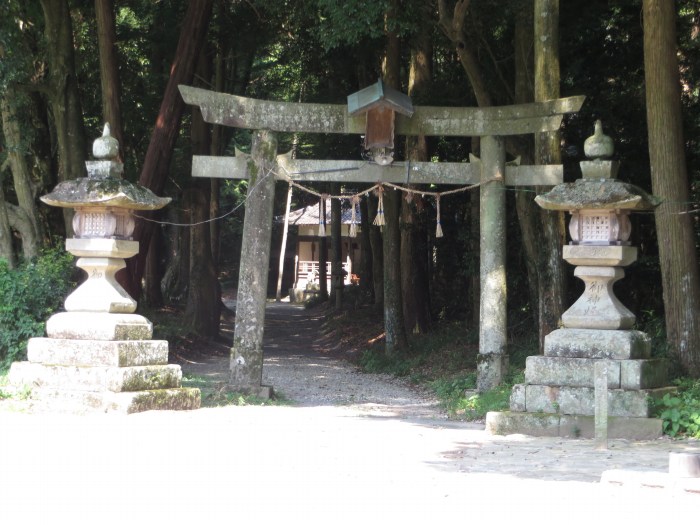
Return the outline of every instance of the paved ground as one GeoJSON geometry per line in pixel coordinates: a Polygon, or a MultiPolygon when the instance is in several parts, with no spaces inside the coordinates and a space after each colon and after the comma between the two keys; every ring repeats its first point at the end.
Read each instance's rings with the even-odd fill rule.
{"type": "MultiPolygon", "coordinates": [[[[637,443],[614,440],[607,451],[596,450],[590,440],[487,436],[479,425],[445,421],[437,410],[423,404],[415,409],[401,400],[413,399],[410,392],[382,402],[352,399],[339,406],[332,402],[289,407],[225,407],[186,412],[151,412],[127,416],[102,415],[88,416],[33,415],[0,411],[0,523],[358,523],[385,523],[484,519],[497,524],[509,522],[622,523],[696,522],[700,511],[700,494],[689,494],[676,489],[600,484],[602,472],[612,469],[667,472],[669,450],[700,450],[700,443],[663,441],[637,443]]],[[[348,366],[324,358],[328,369],[319,374],[332,386],[329,370],[348,366]]],[[[297,369],[313,356],[289,356],[297,369]]],[[[270,358],[270,364],[285,362],[282,350],[270,358]]]]}

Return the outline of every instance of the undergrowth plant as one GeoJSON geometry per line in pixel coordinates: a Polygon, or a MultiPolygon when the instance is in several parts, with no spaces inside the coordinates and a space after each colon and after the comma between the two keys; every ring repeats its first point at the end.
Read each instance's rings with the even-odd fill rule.
{"type": "Polygon", "coordinates": [[[686,437],[700,439],[700,380],[681,379],[675,382],[678,387],[678,391],[675,395],[667,394],[657,403],[658,415],[663,421],[663,427],[664,433],[672,437],[686,437]]]}
{"type": "Polygon", "coordinates": [[[182,377],[183,386],[191,388],[199,388],[201,393],[201,407],[208,407],[239,406],[281,406],[290,405],[291,403],[286,397],[278,393],[274,394],[273,398],[269,399],[265,399],[252,395],[227,390],[223,385],[214,383],[209,379],[199,376],[187,374],[182,377]]]}
{"type": "Polygon", "coordinates": [[[433,381],[430,385],[440,400],[450,417],[457,419],[470,420],[483,420],[488,412],[509,410],[510,396],[513,384],[522,383],[524,379],[522,370],[511,367],[511,371],[502,384],[488,391],[476,392],[476,371],[462,376],[450,379],[440,379],[433,381]]]}
{"type": "Polygon", "coordinates": [[[44,252],[34,260],[23,263],[14,269],[10,269],[6,260],[0,258],[0,344],[0,370],[6,370],[13,361],[25,358],[27,341],[31,338],[44,335],[45,322],[51,314],[59,310],[67,294],[74,286],[71,277],[73,270],[73,257],[62,249],[51,249],[44,252]]]}
{"type": "Polygon", "coordinates": [[[526,356],[537,352],[536,346],[529,340],[517,347],[509,349],[514,357],[510,372],[503,384],[492,390],[484,392],[476,392],[476,357],[478,350],[476,334],[466,330],[457,323],[444,323],[440,328],[428,334],[412,338],[408,351],[390,356],[385,355],[381,344],[366,349],[361,355],[358,363],[363,370],[370,373],[385,373],[409,378],[413,383],[422,383],[433,391],[451,418],[473,420],[483,420],[487,412],[508,410],[512,385],[524,382],[523,372],[526,356]]]}

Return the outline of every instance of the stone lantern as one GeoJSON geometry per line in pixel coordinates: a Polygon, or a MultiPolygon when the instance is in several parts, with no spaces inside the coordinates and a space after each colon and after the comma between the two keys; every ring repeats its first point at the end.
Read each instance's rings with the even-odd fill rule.
{"type": "Polygon", "coordinates": [[[606,159],[613,155],[613,144],[609,137],[603,135],[601,122],[597,120],[594,135],[585,142],[584,151],[590,160],[580,162],[583,177],[571,184],[559,184],[548,193],[536,197],[535,201],[544,209],[571,212],[569,227],[571,242],[563,247],[563,258],[576,267],[574,275],[585,282],[585,291],[578,301],[562,315],[562,325],[567,328],[610,329],[631,329],[635,322],[635,316],[615,296],[612,285],[624,277],[624,268],[637,260],[637,248],[630,245],[631,225],[629,215],[631,211],[651,211],[660,201],[636,186],[616,180],[619,162],[606,159]]]}
{"type": "Polygon", "coordinates": [[[124,260],[137,254],[139,249],[138,242],[132,240],[135,222],[133,215],[134,210],[157,210],[168,204],[171,199],[159,197],[146,188],[122,179],[123,164],[115,160],[118,154],[118,143],[110,134],[109,124],[105,124],[103,135],[93,142],[93,155],[96,160],[86,162],[88,177],[60,182],[51,193],[40,198],[45,203],[52,206],[72,208],[76,211],[73,220],[74,237],[66,240],[66,250],[79,258],[76,265],[87,272],[88,279],[65,300],[66,311],[118,313],[133,313],[138,305],[115,280],[115,273],[126,266],[124,260]]]}
{"type": "Polygon", "coordinates": [[[630,212],[652,210],[660,201],[636,186],[616,180],[619,163],[610,159],[613,153],[613,141],[602,133],[602,124],[598,120],[593,136],[585,141],[584,150],[588,159],[580,163],[583,177],[574,182],[557,185],[549,192],[535,198],[543,209],[571,212],[569,231],[572,241],[563,247],[563,258],[576,267],[573,274],[585,282],[584,294],[561,316],[561,327],[545,337],[544,354],[526,358],[525,383],[513,386],[510,401],[510,411],[488,413],[486,429],[495,434],[517,433],[569,437],[592,437],[594,432],[595,395],[598,364],[604,361],[605,375],[597,384],[604,383],[610,437],[644,439],[660,437],[662,430],[661,420],[652,417],[653,404],[649,401],[675,389],[667,386],[667,367],[664,360],[651,358],[651,341],[646,333],[633,329],[636,317],[614,295],[613,284],[624,277],[624,268],[637,260],[637,248],[630,244],[631,225],[629,216],[630,212]]]}
{"type": "Polygon", "coordinates": [[[199,389],[181,388],[180,366],[168,364],[168,341],[152,340],[152,324],[148,319],[135,313],[137,303],[115,279],[116,272],[125,267],[124,259],[136,255],[139,248],[137,241],[132,240],[135,210],[157,210],[168,204],[171,199],[159,197],[146,188],[122,179],[123,164],[117,160],[118,143],[110,134],[109,125],[105,125],[103,135],[92,144],[95,160],[86,162],[88,177],[60,182],[51,193],[40,198],[48,205],[75,209],[73,221],[74,237],[66,239],[66,250],[79,258],[75,264],[86,272],[87,278],[65,301],[65,311],[53,315],[46,323],[47,338],[30,338],[27,349],[28,361],[12,364],[9,381],[14,385],[31,387],[33,400],[51,410],[82,412],[90,410],[132,412],[154,409],[188,409],[200,407],[199,389]]]}

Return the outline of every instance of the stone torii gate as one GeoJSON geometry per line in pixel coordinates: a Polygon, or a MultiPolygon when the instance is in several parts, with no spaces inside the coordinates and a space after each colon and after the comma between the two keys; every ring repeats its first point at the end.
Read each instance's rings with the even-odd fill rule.
{"type": "Polygon", "coordinates": [[[395,129],[397,135],[481,137],[481,160],[472,156],[470,163],[445,163],[415,162],[383,166],[365,161],[292,160],[288,155],[277,156],[277,144],[274,132],[365,134],[365,116],[349,116],[347,105],[275,102],[254,99],[180,85],[180,91],[187,104],[198,106],[207,123],[255,130],[251,154],[232,157],[195,156],[193,160],[193,177],[249,179],[249,184],[245,210],[235,329],[230,362],[229,389],[268,397],[272,387],[262,386],[263,337],[275,179],[288,177],[294,181],[335,181],[365,183],[389,182],[393,183],[469,185],[480,183],[480,267],[481,291],[477,388],[482,391],[499,385],[507,369],[506,340],[506,295],[505,250],[506,229],[505,186],[552,186],[563,182],[563,167],[559,165],[518,166],[506,165],[504,136],[558,131],[564,114],[578,112],[584,100],[583,95],[537,103],[485,108],[446,107],[415,107],[412,116],[396,115],[395,129]]]}

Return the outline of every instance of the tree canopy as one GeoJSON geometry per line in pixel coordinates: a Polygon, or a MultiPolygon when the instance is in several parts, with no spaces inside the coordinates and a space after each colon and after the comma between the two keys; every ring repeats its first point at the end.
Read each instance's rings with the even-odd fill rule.
{"type": "MultiPolygon", "coordinates": [[[[453,106],[504,105],[534,97],[536,39],[532,38],[534,0],[345,0],[268,0],[210,1],[160,0],[23,2],[7,0],[0,4],[0,98],[3,114],[0,143],[0,242],[0,258],[30,258],[68,233],[70,219],[40,204],[37,197],[50,191],[61,178],[82,176],[80,163],[88,157],[90,141],[100,135],[104,114],[96,4],[113,12],[123,140],[124,177],[135,182],[151,175],[142,173],[171,74],[183,59],[182,29],[191,20],[193,4],[212,11],[202,46],[194,60],[193,85],[273,101],[345,103],[347,95],[380,79],[390,37],[398,43],[398,89],[408,93],[415,70],[412,59],[419,49],[429,57],[429,76],[412,96],[414,105],[453,106]]],[[[584,158],[582,143],[592,133],[594,121],[600,118],[616,146],[615,158],[623,162],[618,178],[652,191],[647,121],[642,0],[598,2],[569,0],[561,3],[558,24],[560,96],[586,95],[582,111],[565,119],[559,140],[567,182],[580,177],[578,162],[584,158]]],[[[441,200],[443,238],[434,236],[435,203],[420,198],[410,204],[423,251],[418,252],[428,272],[426,284],[430,318],[474,324],[478,269],[478,212],[469,193],[441,200]]],[[[164,175],[158,191],[175,199],[157,220],[183,224],[203,215],[191,207],[205,207],[207,215],[222,214],[242,204],[246,183],[230,181],[205,186],[191,179],[192,152],[232,155],[235,148],[250,150],[251,134],[246,130],[198,128],[198,115],[187,107],[172,129],[176,141],[160,169],[164,175]]],[[[687,199],[666,213],[688,214],[695,237],[691,251],[698,252],[700,185],[700,59],[700,13],[694,0],[677,0],[674,5],[683,142],[687,172],[687,199]]],[[[654,214],[648,213],[633,217],[633,243],[640,248],[640,256],[617,291],[623,302],[635,312],[640,328],[654,332],[660,345],[665,344],[662,278],[654,214]]],[[[186,301],[193,266],[188,246],[202,246],[201,238],[191,239],[189,230],[163,224],[142,251],[153,258],[143,262],[144,302],[186,301]]],[[[526,258],[533,241],[524,232],[514,190],[508,190],[509,332],[513,341],[536,341],[537,309],[526,258]]],[[[292,150],[298,158],[361,159],[365,153],[357,136],[280,135],[279,151],[292,150]]],[[[215,276],[236,281],[243,213],[241,207],[210,231],[215,276]]],[[[466,162],[479,145],[469,138],[430,137],[425,140],[425,160],[466,162]]],[[[533,153],[533,137],[518,137],[508,144],[509,156],[533,153]]],[[[580,294],[581,288],[566,267],[569,283],[565,305],[580,294]]],[[[397,139],[396,158],[402,159],[415,147],[397,139]]],[[[315,197],[294,193],[295,207],[312,203],[315,197]]],[[[283,213],[286,191],[277,191],[276,214],[283,213]]],[[[363,284],[373,280],[367,273],[363,284]]]]}

